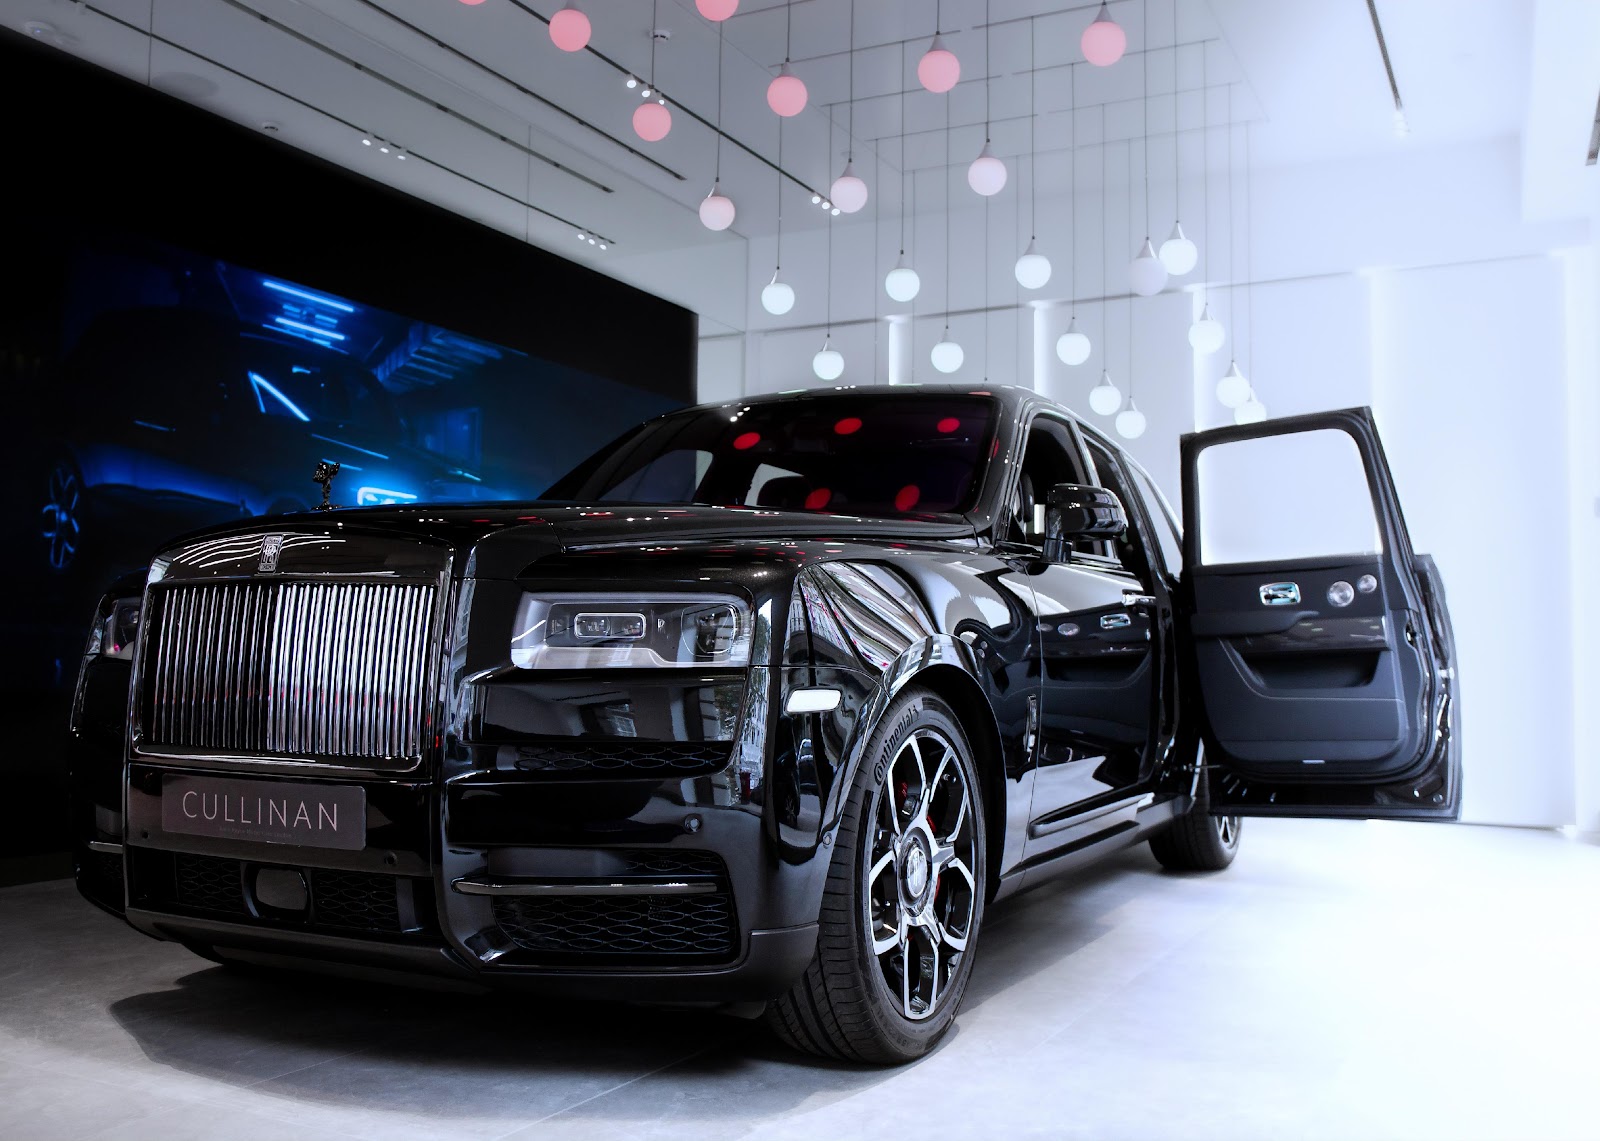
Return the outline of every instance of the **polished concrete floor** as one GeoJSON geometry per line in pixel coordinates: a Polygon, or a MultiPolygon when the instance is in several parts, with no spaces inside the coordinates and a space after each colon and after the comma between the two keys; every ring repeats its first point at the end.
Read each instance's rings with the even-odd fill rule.
{"type": "Polygon", "coordinates": [[[994,909],[958,1028],[933,1056],[900,1070],[862,1071],[811,1062],[775,1046],[756,1025],[709,1014],[469,998],[279,977],[243,977],[136,934],[86,905],[60,880],[0,889],[0,1138],[288,1138],[311,1141],[327,1138],[825,1138],[1327,1138],[1600,1138],[1600,848],[1551,833],[1439,825],[1248,821],[1235,867],[1212,877],[1164,875],[1143,848],[994,909]]]}

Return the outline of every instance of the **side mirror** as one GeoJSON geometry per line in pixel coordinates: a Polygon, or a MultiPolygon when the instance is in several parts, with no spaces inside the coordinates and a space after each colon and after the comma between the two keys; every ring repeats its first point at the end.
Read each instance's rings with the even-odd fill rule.
{"type": "Polygon", "coordinates": [[[1104,488],[1064,483],[1055,485],[1050,489],[1046,514],[1045,549],[1046,558],[1053,562],[1068,562],[1071,544],[1074,539],[1117,539],[1128,529],[1128,517],[1124,507],[1116,494],[1104,488]]]}

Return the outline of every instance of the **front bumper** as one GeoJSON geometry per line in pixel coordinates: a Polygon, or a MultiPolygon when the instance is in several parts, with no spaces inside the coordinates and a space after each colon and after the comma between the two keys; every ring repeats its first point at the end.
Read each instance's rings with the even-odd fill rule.
{"type": "MultiPolygon", "coordinates": [[[[500,744],[473,744],[474,732],[450,746],[458,776],[317,771],[302,765],[293,774],[138,756],[128,765],[122,900],[105,898],[107,877],[79,874],[83,893],[153,937],[183,942],[206,954],[373,977],[424,976],[474,986],[658,1002],[725,1003],[767,1000],[787,990],[813,956],[819,900],[830,853],[818,833],[821,794],[810,749],[820,715],[767,715],[788,671],[757,667],[750,678],[744,731],[721,747],[720,762],[670,779],[638,777],[638,766],[598,778],[540,763],[518,767],[529,755],[500,744]],[[367,845],[350,851],[165,832],[161,810],[162,778],[175,772],[358,785],[367,793],[367,845]],[[300,877],[305,906],[288,910],[268,903],[257,881],[263,871],[300,877]]],[[[566,747],[616,759],[615,741],[576,737],[566,747]]],[[[670,761],[681,769],[689,752],[681,742],[637,742],[636,749],[672,747],[670,761]]]]}

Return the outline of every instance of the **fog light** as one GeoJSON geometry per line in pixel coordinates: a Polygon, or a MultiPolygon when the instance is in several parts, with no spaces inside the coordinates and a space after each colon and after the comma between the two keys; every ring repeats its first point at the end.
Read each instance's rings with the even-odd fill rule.
{"type": "Polygon", "coordinates": [[[304,876],[296,870],[280,868],[262,868],[256,872],[254,888],[255,899],[258,904],[275,910],[288,911],[304,911],[308,903],[308,891],[304,876]]]}

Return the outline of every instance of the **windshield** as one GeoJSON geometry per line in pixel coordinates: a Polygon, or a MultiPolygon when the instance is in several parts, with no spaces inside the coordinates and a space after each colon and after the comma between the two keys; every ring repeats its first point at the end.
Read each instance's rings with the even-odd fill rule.
{"type": "Polygon", "coordinates": [[[992,448],[996,405],[992,398],[919,392],[893,395],[826,395],[686,411],[654,421],[598,454],[548,490],[546,498],[662,504],[738,505],[876,516],[895,516],[966,512],[974,505],[983,464],[992,448]]]}

